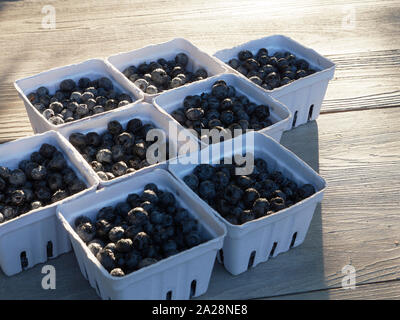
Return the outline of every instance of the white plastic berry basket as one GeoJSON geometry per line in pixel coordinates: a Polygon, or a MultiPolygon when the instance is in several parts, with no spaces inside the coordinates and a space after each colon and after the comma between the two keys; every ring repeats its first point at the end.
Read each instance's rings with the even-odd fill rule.
{"type": "MultiPolygon", "coordinates": [[[[154,99],[153,104],[158,108],[169,114],[178,109],[183,107],[183,102],[185,97],[191,95],[199,95],[204,92],[211,92],[212,85],[218,80],[224,80],[228,85],[232,85],[236,90],[237,94],[243,95],[247,96],[250,101],[255,103],[268,105],[270,109],[270,117],[273,124],[258,131],[270,136],[279,142],[284,131],[291,128],[291,115],[288,109],[283,104],[272,98],[264,93],[262,88],[253,85],[248,81],[234,74],[222,74],[191,85],[186,87],[178,88],[174,91],[163,93],[154,99]]],[[[182,131],[185,128],[175,120],[182,131]]]]}
{"type": "Polygon", "coordinates": [[[270,55],[278,51],[288,51],[296,55],[296,57],[304,59],[309,62],[310,66],[319,70],[315,73],[283,86],[270,90],[263,90],[287,106],[293,115],[293,127],[300,125],[317,118],[319,114],[329,81],[333,78],[335,69],[335,64],[312,49],[306,47],[288,37],[280,35],[271,36],[251,41],[235,47],[218,51],[213,55],[225,64],[226,69],[247,79],[247,78],[228,65],[228,61],[233,58],[237,58],[238,53],[243,50],[249,50],[255,55],[260,48],[264,48],[268,49],[270,55]]]}
{"type": "Polygon", "coordinates": [[[179,182],[166,171],[157,169],[151,172],[138,176],[133,177],[125,181],[100,190],[75,201],[67,201],[58,207],[57,214],[64,228],[68,233],[83,276],[87,279],[102,299],[158,299],[163,300],[168,298],[175,299],[186,299],[204,294],[207,290],[217,252],[222,247],[224,238],[226,234],[226,228],[215,216],[211,214],[195,200],[179,182]],[[199,245],[120,278],[111,276],[103,267],[76,233],[72,225],[78,216],[85,215],[93,220],[98,212],[102,207],[115,205],[119,202],[124,201],[130,193],[141,193],[145,185],[152,182],[156,183],[160,190],[168,190],[174,194],[180,206],[187,209],[201,224],[203,233],[209,240],[199,245]]]}
{"type": "MultiPolygon", "coordinates": [[[[71,247],[66,233],[63,230],[56,217],[56,207],[61,201],[29,212],[16,218],[0,224],[0,265],[3,271],[8,277],[18,273],[39,263],[42,263],[63,253],[70,251],[71,247]],[[27,262],[26,266],[23,261],[27,262]]],[[[20,139],[0,145],[0,165],[14,169],[18,167],[18,162],[29,158],[30,154],[39,150],[42,144],[47,143],[54,146],[65,155],[68,164],[75,172],[80,179],[85,182],[88,188],[68,198],[69,199],[80,199],[83,195],[96,191],[98,184],[97,176],[93,175],[89,166],[81,157],[78,157],[77,151],[59,133],[52,131],[45,133],[20,139]]]]}
{"type": "Polygon", "coordinates": [[[138,102],[143,100],[143,93],[138,89],[132,87],[127,79],[113,68],[104,59],[92,59],[79,63],[61,67],[49,70],[27,78],[16,80],[14,85],[17,90],[20,97],[24,102],[34,133],[40,133],[51,130],[59,131],[61,128],[78,126],[80,123],[94,119],[101,115],[115,111],[133,107],[138,102]],[[111,79],[115,88],[121,92],[130,95],[133,101],[131,104],[100,114],[93,115],[82,119],[60,125],[53,125],[34,107],[27,97],[27,95],[42,86],[47,87],[52,95],[58,89],[61,82],[66,79],[71,79],[77,82],[81,77],[86,77],[92,80],[102,77],[107,77],[111,79]]]}
{"type": "MultiPolygon", "coordinates": [[[[129,66],[137,66],[141,63],[155,61],[161,58],[168,60],[173,60],[178,53],[184,53],[188,55],[189,59],[187,67],[188,71],[194,71],[201,67],[207,71],[209,77],[226,72],[226,68],[215,58],[202,51],[187,40],[182,38],[175,38],[173,40],[159,44],[152,45],[139,49],[128,52],[116,54],[107,58],[107,61],[111,63],[115,68],[122,72],[129,66]]],[[[143,93],[145,101],[151,103],[153,98],[160,94],[153,94],[143,93]]],[[[140,91],[140,89],[130,81],[132,87],[140,91]]],[[[187,86],[191,83],[183,85],[183,86],[187,86]]],[[[173,88],[167,91],[175,90],[173,88]]]]}
{"type": "MultiPolygon", "coordinates": [[[[212,208],[187,186],[186,187],[195,199],[200,201],[202,208],[214,213],[226,226],[228,231],[223,248],[218,258],[229,272],[235,275],[245,272],[248,268],[253,267],[275,256],[301,244],[304,240],[317,204],[322,201],[324,191],[326,184],[323,178],[318,175],[313,169],[291,152],[266,135],[255,132],[244,135],[217,145],[212,145],[208,148],[204,149],[198,155],[191,155],[191,159],[210,159],[211,163],[217,163],[222,156],[230,156],[246,152],[254,154],[255,158],[261,158],[267,161],[269,170],[280,170],[284,176],[294,181],[299,185],[308,183],[313,185],[316,190],[315,194],[285,209],[271,215],[259,218],[241,225],[235,225],[231,224],[212,208]],[[250,135],[254,135],[254,144],[250,138],[250,135]]],[[[197,164],[180,164],[179,157],[176,164],[170,164],[168,170],[184,184],[182,179],[193,171],[197,164]]]]}
{"type": "MultiPolygon", "coordinates": [[[[141,119],[144,124],[151,123],[158,129],[160,129],[165,133],[165,137],[169,143],[169,151],[172,158],[180,154],[180,147],[185,146],[192,150],[198,150],[198,143],[193,137],[179,143],[178,137],[180,128],[176,124],[175,120],[167,114],[161,112],[151,104],[143,102],[139,102],[134,108],[116,110],[113,112],[94,118],[89,121],[85,121],[73,127],[67,127],[61,128],[59,132],[68,139],[72,133],[81,133],[86,134],[90,132],[95,132],[102,135],[107,129],[107,125],[110,121],[115,120],[119,121],[124,128],[131,119],[136,118],[141,119]]],[[[156,168],[167,168],[167,161],[162,161],[128,174],[106,181],[100,179],[100,184],[102,187],[111,185],[138,173],[143,173],[156,168]]],[[[92,174],[97,175],[95,171],[90,167],[92,174]]],[[[78,154],[82,161],[85,161],[81,154],[78,154]]]]}

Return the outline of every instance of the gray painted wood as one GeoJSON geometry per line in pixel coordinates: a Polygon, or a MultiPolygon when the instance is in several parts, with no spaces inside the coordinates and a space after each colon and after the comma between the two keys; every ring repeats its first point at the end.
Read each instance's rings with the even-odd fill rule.
{"type": "MultiPolygon", "coordinates": [[[[338,64],[335,79],[330,83],[319,119],[285,134],[281,142],[321,173],[328,183],[324,201],[316,210],[305,242],[300,246],[252,269],[244,274],[233,277],[216,262],[208,292],[200,299],[237,299],[279,297],[299,299],[351,299],[398,298],[398,282],[394,281],[400,273],[400,224],[399,217],[400,157],[399,121],[400,117],[399,54],[398,48],[400,1],[351,1],[356,17],[356,28],[350,31],[341,27],[348,1],[309,1],[301,3],[295,0],[277,2],[220,0],[211,2],[191,0],[170,2],[155,0],[143,2],[135,0],[102,2],[91,0],[87,1],[52,1],[57,13],[57,30],[41,30],[41,9],[47,1],[22,1],[0,2],[0,75],[0,143],[33,133],[22,102],[18,97],[12,83],[16,79],[32,75],[45,70],[95,57],[102,57],[179,37],[185,37],[208,53],[239,44],[249,40],[272,34],[285,34],[327,56],[338,64]],[[343,266],[350,263],[357,269],[357,290],[340,290],[343,266]]],[[[96,293],[81,275],[73,253],[69,253],[48,262],[57,268],[57,290],[51,291],[43,290],[40,285],[42,277],[40,265],[10,278],[0,272],[0,299],[97,299],[96,293]]]]}
{"type": "Polygon", "coordinates": [[[268,300],[321,300],[325,299],[334,300],[374,300],[378,297],[382,300],[400,300],[400,281],[396,280],[397,281],[391,281],[368,284],[356,286],[354,290],[350,289],[337,288],[318,291],[308,292],[291,295],[284,295],[265,299],[268,300]]]}

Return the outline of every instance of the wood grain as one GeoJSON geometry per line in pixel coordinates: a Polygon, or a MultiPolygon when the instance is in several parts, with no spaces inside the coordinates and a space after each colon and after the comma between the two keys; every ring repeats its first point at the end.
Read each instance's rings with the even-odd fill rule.
{"type": "Polygon", "coordinates": [[[100,1],[50,1],[56,10],[56,30],[42,29],[41,23],[44,16],[41,12],[43,5],[49,5],[48,1],[12,1],[0,2],[0,45],[3,51],[0,60],[0,143],[33,133],[22,102],[18,97],[12,84],[14,80],[33,75],[48,69],[82,61],[94,57],[105,57],[118,52],[132,50],[153,43],[163,42],[175,37],[185,37],[210,54],[223,48],[228,48],[252,39],[274,34],[285,34],[331,58],[338,64],[336,77],[329,86],[322,112],[382,107],[399,105],[399,48],[395,40],[399,35],[400,2],[396,1],[316,1],[250,1],[220,0],[211,2],[200,0],[166,2],[161,0],[142,1],[134,0],[98,2],[100,1]],[[343,19],[354,9],[355,18],[354,29],[349,30],[342,26],[343,19]]]}
{"type": "Polygon", "coordinates": [[[396,280],[395,281],[391,281],[368,284],[357,286],[354,290],[350,289],[337,288],[301,293],[293,295],[284,295],[265,299],[267,300],[320,300],[324,299],[335,300],[376,300],[378,296],[380,300],[400,300],[400,281],[396,280]]]}

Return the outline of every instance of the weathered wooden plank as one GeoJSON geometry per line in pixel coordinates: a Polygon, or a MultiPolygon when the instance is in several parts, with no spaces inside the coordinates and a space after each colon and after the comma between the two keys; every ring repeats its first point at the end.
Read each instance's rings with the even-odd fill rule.
{"type": "Polygon", "coordinates": [[[396,280],[394,281],[382,282],[357,286],[354,290],[350,289],[336,288],[296,294],[294,295],[285,295],[268,298],[264,298],[267,300],[321,300],[376,300],[376,299],[383,300],[396,300],[400,299],[400,281],[396,280]]]}
{"type": "MultiPolygon", "coordinates": [[[[400,116],[400,108],[383,109],[322,115],[317,122],[312,122],[285,133],[282,141],[285,146],[294,151],[322,175],[327,180],[328,186],[323,203],[316,210],[305,242],[300,246],[252,269],[240,276],[232,276],[225,271],[221,265],[216,264],[208,291],[201,299],[242,299],[272,296],[340,287],[343,276],[342,269],[345,265],[352,264],[357,270],[357,285],[398,279],[400,274],[400,224],[398,191],[400,187],[400,128],[397,124],[400,116]]],[[[82,282],[82,277],[76,265],[66,257],[68,263],[56,265],[60,268],[59,288],[53,293],[45,292],[33,282],[40,276],[40,266],[12,278],[0,274],[0,297],[18,298],[25,297],[51,298],[53,294],[59,298],[68,297],[73,294],[75,298],[92,297],[89,285],[82,282]]],[[[48,263],[59,263],[58,258],[48,263]]]]}
{"type": "Polygon", "coordinates": [[[56,9],[56,30],[42,29],[41,24],[44,15],[41,10],[48,1],[20,1],[0,2],[0,46],[3,50],[0,59],[0,142],[22,137],[32,132],[22,102],[18,97],[12,84],[15,79],[29,76],[48,69],[81,61],[94,57],[103,57],[122,51],[127,51],[153,43],[163,42],[177,36],[187,38],[204,50],[210,53],[270,34],[285,34],[315,49],[323,54],[327,54],[339,64],[336,78],[329,86],[322,112],[329,111],[394,106],[399,105],[399,55],[398,46],[400,6],[399,1],[344,1],[308,1],[303,3],[293,0],[276,2],[220,0],[216,1],[177,1],[173,4],[158,0],[145,1],[131,0],[102,2],[92,0],[88,1],[52,1],[51,5],[56,9]],[[354,12],[354,28],[342,22],[354,12]],[[9,122],[15,115],[20,115],[14,128],[8,129],[9,122]]]}

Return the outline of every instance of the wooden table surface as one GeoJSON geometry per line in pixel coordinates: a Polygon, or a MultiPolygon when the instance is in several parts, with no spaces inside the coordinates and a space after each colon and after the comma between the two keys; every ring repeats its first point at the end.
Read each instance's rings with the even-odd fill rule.
{"type": "MultiPolygon", "coordinates": [[[[238,276],[231,276],[216,262],[208,291],[201,299],[355,299],[400,298],[400,32],[400,1],[337,0],[287,1],[184,0],[176,1],[155,0],[97,1],[42,1],[0,1],[0,143],[33,134],[23,105],[13,86],[13,81],[51,68],[78,62],[95,57],[105,57],[118,52],[131,50],[177,37],[184,37],[209,53],[267,35],[284,34],[316,50],[337,63],[335,78],[330,82],[319,119],[284,134],[282,143],[307,162],[327,180],[328,185],[323,202],[316,210],[305,243],[238,276]],[[342,268],[349,263],[356,269],[356,290],[342,289],[342,268]],[[50,4],[56,9],[56,30],[42,29],[42,7],[50,4]]],[[[74,254],[68,253],[50,261],[57,269],[57,290],[43,290],[40,285],[42,277],[40,265],[12,277],[7,277],[0,271],[0,299],[98,299],[97,295],[80,273],[74,254]]]]}

